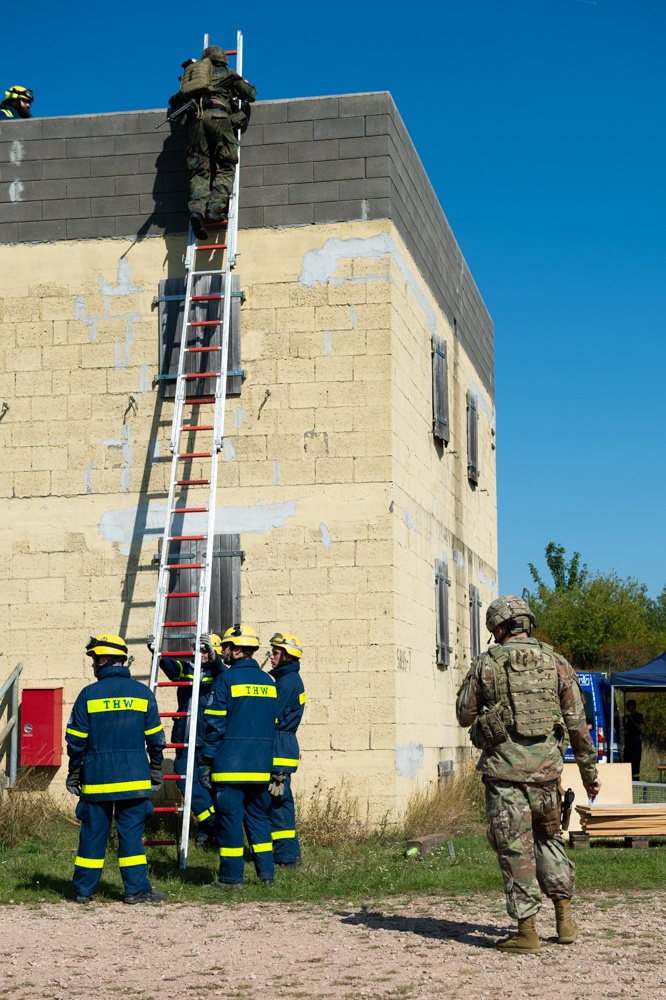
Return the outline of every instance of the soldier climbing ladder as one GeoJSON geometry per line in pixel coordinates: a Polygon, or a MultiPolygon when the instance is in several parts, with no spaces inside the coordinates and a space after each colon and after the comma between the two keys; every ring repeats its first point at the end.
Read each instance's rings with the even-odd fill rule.
{"type": "MultiPolygon", "coordinates": [[[[218,460],[223,441],[231,322],[232,270],[236,264],[240,165],[240,141],[239,154],[226,220],[205,225],[214,232],[212,238],[198,243],[190,224],[184,261],[186,273],[183,314],[170,445],[172,457],[166,517],[160,555],[158,585],[153,628],[155,639],[150,678],[150,690],[192,685],[189,712],[160,711],[161,718],[189,717],[185,743],[167,743],[167,748],[187,750],[186,774],[165,774],[165,780],[185,780],[183,805],[155,807],[156,813],[174,813],[181,820],[179,840],[146,841],[147,845],[172,844],[179,846],[179,866],[186,869],[195,763],[197,719],[201,678],[201,636],[209,631],[209,617],[215,524],[218,460]],[[159,660],[162,655],[193,660],[192,681],[158,681],[159,660]],[[193,599],[197,615],[190,620],[173,620],[168,612],[169,602],[193,599]],[[212,423],[183,422],[186,409],[204,405],[213,407],[212,423]],[[183,464],[194,460],[210,460],[210,471],[206,478],[190,478],[183,464]],[[198,577],[198,587],[190,590],[172,589],[173,582],[182,571],[194,571],[198,577]],[[199,346],[192,342],[199,334],[216,329],[221,330],[220,346],[199,346]],[[199,434],[213,435],[210,447],[181,449],[184,434],[192,439],[199,434]],[[207,396],[188,395],[188,387],[198,379],[210,379],[211,391],[207,396]],[[179,561],[192,559],[192,553],[179,551],[183,543],[202,543],[204,554],[201,561],[179,561]],[[209,367],[218,369],[191,371],[197,358],[204,359],[207,354],[212,362],[216,354],[221,363],[209,367]],[[203,307],[216,318],[192,319],[191,312],[203,307]],[[165,649],[169,638],[187,639],[178,650],[165,649]],[[200,266],[206,253],[211,263],[208,268],[200,266]],[[204,281],[210,287],[200,295],[204,281]],[[203,521],[203,530],[196,530],[203,521]]],[[[226,51],[227,56],[236,55],[236,72],[242,76],[242,34],[239,30],[236,49],[226,51]]],[[[204,48],[209,44],[205,35],[204,48]]]]}

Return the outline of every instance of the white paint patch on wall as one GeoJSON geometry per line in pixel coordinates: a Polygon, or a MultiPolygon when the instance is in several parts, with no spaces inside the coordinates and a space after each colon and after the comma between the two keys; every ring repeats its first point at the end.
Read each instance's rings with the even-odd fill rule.
{"type": "Polygon", "coordinates": [[[330,356],[332,352],[332,347],[331,336],[330,331],[324,331],[323,336],[323,350],[324,356],[330,356]]]}
{"type": "Polygon", "coordinates": [[[480,583],[486,586],[494,596],[499,596],[497,580],[493,577],[487,576],[480,570],[479,571],[478,577],[480,583]]]}
{"type": "Polygon", "coordinates": [[[74,302],[75,319],[84,322],[89,326],[89,341],[94,342],[97,336],[97,318],[86,311],[85,300],[82,295],[76,295],[74,302]]]}
{"type": "MultiPolygon", "coordinates": [[[[128,508],[105,512],[100,519],[98,530],[104,539],[119,545],[121,554],[128,555],[133,541],[138,544],[146,537],[158,537],[163,533],[166,520],[166,504],[158,502],[147,504],[134,505],[128,508]]],[[[287,519],[295,515],[298,505],[297,500],[289,500],[281,503],[228,507],[216,510],[214,531],[219,534],[248,533],[263,533],[283,526],[287,519]]],[[[198,534],[206,531],[207,514],[186,514],[182,519],[182,534],[198,534]]]]}
{"type": "Polygon", "coordinates": [[[104,280],[101,274],[99,280],[100,293],[104,296],[112,296],[136,294],[142,291],[142,286],[133,286],[131,283],[131,266],[129,260],[125,255],[119,258],[117,269],[117,285],[107,284],[104,280]]]}
{"type": "Polygon", "coordinates": [[[352,327],[355,327],[356,323],[356,311],[355,304],[350,304],[350,319],[352,327]]]}
{"type": "Polygon", "coordinates": [[[9,184],[8,189],[9,197],[10,201],[14,203],[22,201],[22,197],[24,186],[20,180],[17,179],[9,184]]]}
{"type": "Polygon", "coordinates": [[[321,542],[324,547],[330,547],[331,543],[331,535],[329,530],[326,525],[322,522],[319,527],[321,534],[321,542]]]}
{"type": "Polygon", "coordinates": [[[24,154],[24,147],[22,142],[15,138],[10,144],[9,157],[11,163],[19,167],[22,162],[24,154]]]}
{"type": "Polygon", "coordinates": [[[131,466],[133,451],[131,443],[131,433],[129,424],[123,424],[121,440],[104,440],[100,442],[104,447],[119,448],[121,451],[123,462],[120,478],[120,487],[123,492],[129,492],[130,482],[131,466]]]}
{"type": "Polygon", "coordinates": [[[458,568],[462,569],[464,564],[464,557],[463,552],[458,550],[454,549],[452,553],[452,557],[453,561],[458,568]]]}
{"type": "Polygon", "coordinates": [[[396,770],[399,776],[414,779],[423,764],[425,756],[423,744],[417,743],[409,743],[402,746],[396,747],[396,770]]]}
{"type": "Polygon", "coordinates": [[[279,460],[275,460],[273,464],[272,477],[274,485],[281,485],[281,469],[279,460]]]}
{"type": "Polygon", "coordinates": [[[245,411],[243,408],[239,407],[233,411],[233,424],[236,431],[242,427],[245,411]]]}
{"type": "Polygon", "coordinates": [[[413,531],[418,532],[418,525],[416,517],[412,515],[408,508],[404,508],[403,515],[403,519],[405,524],[409,529],[413,531]]]}
{"type": "MultiPolygon", "coordinates": [[[[341,284],[349,279],[335,277],[342,259],[370,258],[379,260],[389,253],[399,269],[403,279],[424,311],[430,332],[437,333],[438,323],[437,316],[420,286],[416,276],[399,250],[391,234],[382,233],[364,239],[359,237],[346,239],[334,238],[328,239],[320,249],[307,251],[304,256],[299,282],[303,286],[312,287],[319,283],[341,284]]],[[[352,314],[352,324],[356,321],[352,314]]],[[[377,276],[369,276],[375,280],[377,276]]],[[[359,280],[366,280],[364,276],[359,280]]]]}
{"type": "Polygon", "coordinates": [[[139,377],[138,392],[145,395],[150,389],[149,366],[144,364],[139,367],[139,377]]]}
{"type": "Polygon", "coordinates": [[[227,462],[231,461],[235,456],[235,450],[231,441],[230,437],[225,437],[223,444],[223,460],[227,462]]]}
{"type": "Polygon", "coordinates": [[[88,464],[86,469],[85,476],[85,481],[86,491],[89,495],[93,493],[93,488],[92,475],[94,467],[94,463],[91,459],[88,464]]]}

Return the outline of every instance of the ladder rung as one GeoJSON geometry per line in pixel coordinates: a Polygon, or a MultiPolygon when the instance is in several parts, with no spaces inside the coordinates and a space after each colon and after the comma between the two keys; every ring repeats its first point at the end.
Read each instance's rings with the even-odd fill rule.
{"type": "MultiPolygon", "coordinates": [[[[186,323],[186,326],[193,327],[218,326],[223,324],[223,319],[217,320],[193,321],[186,323]]],[[[192,351],[213,350],[222,348],[187,348],[187,350],[192,351]]]]}
{"type": "Polygon", "coordinates": [[[157,687],[167,687],[184,686],[191,686],[191,681],[172,681],[170,682],[157,682],[157,687]]]}
{"type": "Polygon", "coordinates": [[[204,506],[196,506],[194,507],[180,507],[174,508],[171,510],[171,514],[178,513],[208,512],[208,507],[204,506]]]}
{"type": "Polygon", "coordinates": [[[198,458],[211,457],[213,453],[210,451],[206,451],[202,452],[179,453],[177,457],[180,459],[187,459],[198,458]]]}
{"type": "MultiPolygon", "coordinates": [[[[194,653],[191,649],[189,650],[162,651],[159,656],[180,657],[185,657],[194,658],[194,653]]],[[[176,683],[175,681],[170,683],[176,683]]]]}
{"type": "MultiPolygon", "coordinates": [[[[210,485],[210,479],[194,479],[192,480],[178,480],[176,485],[180,486],[201,485],[210,485]]],[[[194,566],[189,566],[185,568],[198,568],[200,567],[194,566]]],[[[168,568],[184,568],[182,567],[170,567],[168,568]]]]}
{"type": "MultiPolygon", "coordinates": [[[[214,430],[214,425],[183,425],[181,428],[181,433],[188,431],[210,431],[214,430]]],[[[177,508],[175,510],[185,509],[183,508],[177,508]]],[[[205,508],[200,508],[201,510],[205,510],[205,508]]]]}
{"type": "Polygon", "coordinates": [[[197,625],[196,621],[165,621],[162,627],[192,627],[197,625]]]}
{"type": "Polygon", "coordinates": [[[161,807],[154,807],[154,812],[157,813],[161,812],[164,813],[178,813],[182,812],[182,807],[176,806],[165,806],[161,807]]]}
{"type": "Polygon", "coordinates": [[[166,595],[166,599],[179,598],[185,598],[198,597],[200,592],[173,592],[166,595]]]}
{"type": "Polygon", "coordinates": [[[195,251],[204,250],[215,251],[228,249],[226,244],[200,244],[195,246],[195,251]]]}
{"type": "MultiPolygon", "coordinates": [[[[178,846],[178,841],[174,839],[169,840],[143,840],[142,842],[143,846],[178,846]]],[[[155,813],[156,812],[161,810],[154,809],[155,813]]],[[[167,807],[161,807],[165,809],[167,807]]]]}
{"type": "Polygon", "coordinates": [[[180,774],[170,774],[168,775],[163,775],[163,780],[184,780],[186,777],[186,775],[180,774]]]}
{"type": "Polygon", "coordinates": [[[194,302],[220,300],[224,298],[224,294],[210,294],[206,295],[199,295],[191,296],[190,302],[194,302]]]}
{"type": "Polygon", "coordinates": [[[187,717],[189,713],[185,712],[161,712],[158,717],[165,718],[170,718],[187,717]]]}
{"type": "Polygon", "coordinates": [[[221,275],[225,273],[225,268],[219,268],[214,270],[192,271],[191,273],[193,277],[207,275],[221,275]]]}
{"type": "Polygon", "coordinates": [[[228,218],[224,218],[220,220],[206,220],[206,228],[220,228],[224,227],[228,225],[228,218]]]}
{"type": "Polygon", "coordinates": [[[188,744],[183,742],[170,742],[166,743],[166,748],[184,748],[188,746],[188,744]]]}
{"type": "Polygon", "coordinates": [[[205,540],[206,536],[202,534],[198,534],[196,535],[179,535],[169,536],[168,541],[200,540],[205,540]]]}
{"type": "Polygon", "coordinates": [[[181,564],[175,563],[177,564],[169,564],[165,567],[170,570],[179,569],[199,569],[203,568],[204,563],[197,563],[181,564]]]}
{"type": "Polygon", "coordinates": [[[202,378],[218,378],[220,375],[220,373],[214,372],[202,372],[200,373],[192,373],[184,374],[182,377],[187,380],[197,379],[202,378]]]}
{"type": "Polygon", "coordinates": [[[189,405],[212,404],[216,403],[215,397],[185,397],[184,403],[189,405]]]}

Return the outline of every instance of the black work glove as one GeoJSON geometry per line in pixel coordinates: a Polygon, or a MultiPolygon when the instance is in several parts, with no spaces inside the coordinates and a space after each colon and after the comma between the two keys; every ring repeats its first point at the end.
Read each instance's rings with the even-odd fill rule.
{"type": "Polygon", "coordinates": [[[212,784],[211,780],[212,766],[211,764],[204,764],[198,767],[198,776],[199,782],[201,786],[208,790],[212,790],[212,784]]]}
{"type": "Polygon", "coordinates": [[[79,797],[81,793],[81,766],[70,768],[66,781],[66,787],[67,791],[76,796],[79,797]]]}
{"type": "Polygon", "coordinates": [[[163,783],[163,771],[161,763],[157,764],[151,763],[150,769],[151,789],[155,790],[161,787],[163,783]]]}
{"type": "Polygon", "coordinates": [[[284,788],[287,774],[283,772],[273,772],[271,775],[271,779],[268,788],[269,793],[274,797],[279,798],[283,797],[284,793],[284,788]]]}
{"type": "Polygon", "coordinates": [[[201,634],[201,648],[203,652],[206,652],[211,660],[215,655],[215,651],[213,647],[211,642],[211,638],[210,634],[201,634]]]}

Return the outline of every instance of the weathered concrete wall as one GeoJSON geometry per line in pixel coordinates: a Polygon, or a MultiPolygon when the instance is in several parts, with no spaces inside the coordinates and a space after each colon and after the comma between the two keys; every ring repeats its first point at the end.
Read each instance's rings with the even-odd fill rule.
{"type": "MultiPolygon", "coordinates": [[[[465,740],[453,717],[454,691],[469,661],[469,584],[478,585],[485,604],[496,591],[496,526],[492,395],[473,356],[467,352],[439,301],[438,290],[417,263],[396,220],[363,220],[246,230],[240,234],[240,278],[248,298],[242,310],[242,366],[248,373],[240,397],[230,401],[220,470],[217,531],[242,533],[242,618],[257,627],[264,643],[277,627],[297,632],[307,646],[302,669],[308,693],[299,787],[334,784],[346,773],[377,816],[400,809],[414,788],[436,779],[438,759],[457,757],[465,740]],[[451,441],[443,451],[432,440],[431,333],[445,337],[449,353],[451,441]],[[447,557],[451,574],[452,667],[443,673],[436,667],[434,560],[447,557]],[[466,393],[471,388],[479,394],[481,483],[474,491],[466,478],[466,393]]],[[[134,672],[144,677],[149,666],[143,638],[151,628],[157,578],[152,560],[163,520],[169,471],[170,402],[160,400],[153,378],[158,366],[159,334],[153,299],[162,278],[182,273],[183,236],[175,234],[144,239],[94,238],[0,244],[0,399],[11,406],[0,421],[3,464],[0,473],[0,622],[8,664],[25,660],[24,683],[63,683],[68,705],[91,673],[83,649],[88,635],[106,629],[124,633],[135,657],[134,672]]]]}

